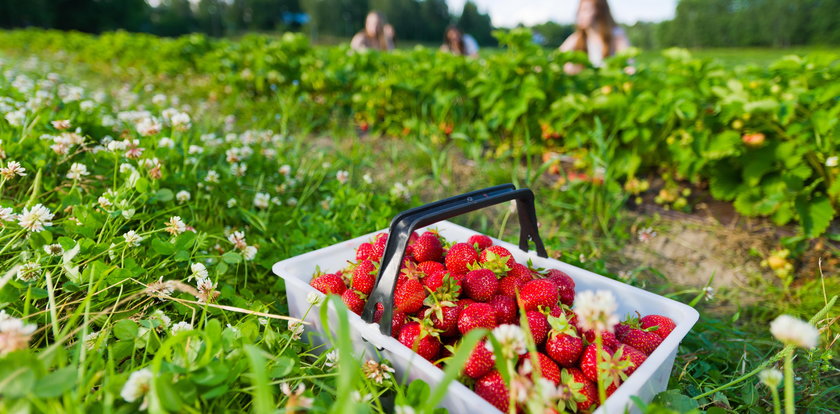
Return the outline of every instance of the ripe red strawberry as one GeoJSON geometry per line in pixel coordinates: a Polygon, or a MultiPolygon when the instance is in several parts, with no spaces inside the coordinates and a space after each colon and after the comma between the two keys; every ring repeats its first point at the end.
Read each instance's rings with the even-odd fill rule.
{"type": "Polygon", "coordinates": [[[494,273],[487,269],[477,269],[469,272],[463,282],[464,293],[470,298],[478,301],[485,302],[495,295],[498,289],[499,282],[494,273]]]}
{"type": "Polygon", "coordinates": [[[575,366],[583,351],[583,340],[579,336],[576,329],[568,320],[565,315],[556,317],[552,316],[548,317],[548,321],[551,327],[545,346],[546,351],[551,358],[563,367],[571,367],[575,366]]]}
{"type": "Polygon", "coordinates": [[[360,315],[365,305],[368,296],[363,293],[359,292],[354,289],[350,288],[345,290],[341,296],[342,300],[349,310],[358,315],[360,315]]]}
{"type": "Polygon", "coordinates": [[[426,297],[425,289],[419,280],[411,278],[406,278],[397,283],[394,295],[394,308],[398,311],[408,314],[413,314],[420,310],[426,297]]]}
{"type": "MultiPolygon", "coordinates": [[[[590,344],[584,350],[580,360],[580,369],[589,381],[597,382],[596,354],[597,350],[596,344],[590,344]]],[[[603,353],[600,360],[603,361],[610,356],[614,354],[614,349],[605,345],[603,347],[603,353]]]]}
{"type": "Polygon", "coordinates": [[[374,236],[373,247],[373,251],[370,259],[377,261],[381,260],[383,254],[387,243],[388,235],[385,233],[380,233],[374,236]]]}
{"type": "Polygon", "coordinates": [[[514,262],[509,264],[510,270],[507,274],[508,277],[514,277],[520,279],[524,283],[533,280],[533,275],[528,267],[519,263],[514,262]]]}
{"type": "MultiPolygon", "coordinates": [[[[621,344],[613,333],[607,331],[602,333],[602,342],[604,345],[614,349],[618,347],[621,344]]],[[[587,343],[591,343],[594,344],[596,339],[594,331],[582,331],[583,336],[587,343]]]]}
{"type": "MultiPolygon", "coordinates": [[[[557,386],[560,382],[561,378],[561,373],[560,369],[557,365],[551,358],[544,354],[536,351],[535,355],[538,361],[540,372],[542,377],[551,381],[557,386]]],[[[522,357],[520,364],[525,364],[527,360],[533,366],[533,354],[529,353],[522,357]]],[[[531,371],[536,371],[535,366],[531,371]]]]}
{"type": "Polygon", "coordinates": [[[550,316],[559,317],[563,315],[569,323],[577,329],[578,329],[578,321],[577,316],[568,306],[562,305],[551,307],[549,313],[550,316]]]}
{"type": "Polygon", "coordinates": [[[629,361],[632,365],[624,370],[624,373],[629,376],[646,360],[647,356],[643,353],[630,345],[623,344],[618,347],[617,352],[621,351],[621,356],[620,361],[629,361]]]}
{"type": "Polygon", "coordinates": [[[438,304],[426,309],[421,313],[421,317],[430,321],[435,329],[439,330],[441,336],[455,336],[458,332],[458,321],[460,314],[461,308],[455,304],[449,303],[449,305],[443,304],[438,304]]]}
{"type": "Polygon", "coordinates": [[[512,261],[513,259],[512,255],[509,250],[501,246],[497,245],[491,245],[482,251],[479,257],[479,263],[485,263],[498,257],[502,258],[507,263],[512,261]]]}
{"type": "Polygon", "coordinates": [[[473,246],[477,245],[478,250],[483,250],[491,246],[493,243],[491,238],[485,235],[479,234],[475,234],[470,237],[467,242],[469,245],[473,246]]]}
{"type": "Polygon", "coordinates": [[[674,330],[676,326],[673,320],[667,317],[659,315],[648,315],[641,318],[640,321],[641,327],[646,330],[650,330],[655,326],[659,326],[655,330],[651,330],[664,339],[674,330]]]}
{"type": "Polygon", "coordinates": [[[454,298],[459,296],[462,289],[460,275],[452,274],[444,269],[436,271],[423,278],[422,280],[427,289],[433,292],[438,291],[443,286],[447,286],[450,292],[458,291],[454,298]]]}
{"type": "Polygon", "coordinates": [[[476,379],[480,378],[485,375],[493,369],[495,362],[495,357],[492,351],[488,350],[486,346],[486,341],[482,339],[473,350],[464,367],[464,373],[471,378],[476,379]]]}
{"type": "Polygon", "coordinates": [[[622,343],[629,345],[649,356],[661,343],[663,339],[656,333],[634,328],[630,328],[621,339],[622,343]]]}
{"type": "Polygon", "coordinates": [[[537,311],[527,311],[526,315],[528,322],[528,326],[534,341],[537,346],[542,345],[545,341],[549,331],[550,327],[545,315],[537,311]]]}
{"type": "Polygon", "coordinates": [[[437,261],[441,259],[443,254],[443,247],[439,238],[433,232],[424,232],[412,245],[412,251],[414,259],[418,262],[433,261],[437,261]]]}
{"type": "Polygon", "coordinates": [[[497,324],[515,324],[517,321],[517,309],[515,300],[511,297],[502,295],[495,295],[487,302],[494,310],[497,324]]]}
{"type": "Polygon", "coordinates": [[[351,285],[353,288],[367,295],[369,295],[373,289],[376,279],[376,274],[378,271],[377,265],[373,262],[369,260],[362,260],[353,269],[351,285]]]}
{"type": "Polygon", "coordinates": [[[463,312],[463,308],[464,309],[470,305],[478,302],[468,298],[463,298],[465,299],[460,299],[457,303],[457,304],[461,309],[463,312]]]}
{"type": "Polygon", "coordinates": [[[370,260],[374,253],[374,248],[371,243],[365,242],[358,247],[356,251],[356,259],[359,261],[366,260],[370,260]]]}
{"type": "Polygon", "coordinates": [[[498,371],[494,370],[479,379],[475,385],[475,393],[483,398],[499,410],[503,412],[508,412],[509,404],[509,391],[501,375],[498,371]]]}
{"type": "Polygon", "coordinates": [[[446,255],[445,260],[446,267],[449,271],[457,273],[467,273],[469,270],[468,266],[473,265],[478,261],[478,254],[472,245],[465,243],[455,243],[449,250],[446,255]]]}
{"type": "Polygon", "coordinates": [[[548,308],[556,305],[559,297],[557,285],[550,281],[545,279],[537,279],[526,283],[520,290],[520,294],[519,298],[521,306],[526,310],[538,310],[539,305],[548,308]]]}
{"type": "Polygon", "coordinates": [[[582,385],[582,388],[578,392],[582,398],[582,400],[577,400],[577,410],[580,412],[585,412],[597,404],[599,399],[598,395],[597,386],[585,376],[581,370],[576,368],[564,368],[563,372],[567,372],[572,375],[574,383],[575,382],[582,385]]]}
{"type": "Polygon", "coordinates": [[[462,309],[458,322],[458,328],[461,333],[465,334],[471,330],[477,328],[483,328],[492,329],[496,326],[495,313],[492,307],[485,303],[474,303],[462,309]]]}
{"type": "Polygon", "coordinates": [[[520,279],[516,276],[506,276],[499,280],[499,293],[503,295],[515,298],[518,292],[521,288],[526,282],[520,279]]]}
{"type": "Polygon", "coordinates": [[[614,328],[614,333],[617,339],[618,338],[622,338],[631,328],[632,327],[624,322],[620,323],[615,325],[614,328]]]}
{"type": "Polygon", "coordinates": [[[398,339],[400,343],[413,350],[432,363],[437,356],[441,347],[440,341],[430,331],[425,328],[418,322],[409,322],[404,325],[400,331],[398,339]]]}
{"type": "Polygon", "coordinates": [[[340,275],[336,274],[324,274],[314,278],[310,281],[310,285],[319,291],[326,294],[335,294],[339,295],[343,294],[346,289],[344,282],[340,275]]]}
{"type": "MultiPolygon", "coordinates": [[[[392,316],[391,333],[392,337],[397,338],[402,326],[406,323],[408,318],[406,314],[398,311],[394,311],[392,316]]],[[[377,308],[374,315],[374,321],[379,324],[383,315],[383,309],[382,305],[378,303],[377,308]]]]}
{"type": "Polygon", "coordinates": [[[552,281],[557,285],[560,301],[567,306],[572,306],[574,301],[575,291],[575,283],[572,278],[565,273],[557,269],[549,269],[548,272],[547,279],[552,281]]]}
{"type": "Polygon", "coordinates": [[[424,274],[428,276],[437,271],[443,270],[445,269],[443,264],[439,262],[435,261],[422,261],[417,266],[424,274]]]}

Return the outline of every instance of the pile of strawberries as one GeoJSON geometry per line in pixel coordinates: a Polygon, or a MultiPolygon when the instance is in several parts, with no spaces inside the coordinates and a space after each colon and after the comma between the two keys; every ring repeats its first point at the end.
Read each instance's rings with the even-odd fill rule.
{"type": "MultiPolygon", "coordinates": [[[[579,328],[574,310],[575,281],[558,269],[539,269],[517,262],[506,248],[494,244],[488,236],[475,234],[464,243],[448,244],[435,230],[412,235],[395,291],[392,325],[392,335],[424,358],[439,365],[457,348],[460,338],[472,329],[483,328],[490,330],[505,324],[524,326],[537,350],[536,355],[525,353],[515,363],[521,373],[524,363],[529,373],[532,361],[538,364],[541,376],[553,383],[569,408],[581,411],[593,410],[598,404],[595,334],[579,328]]],[[[630,317],[602,335],[601,379],[609,396],[649,356],[676,326],[671,319],[656,314],[638,318],[630,317]]],[[[350,310],[360,315],[374,286],[388,234],[380,233],[370,242],[361,244],[356,251],[356,261],[336,273],[315,275],[309,284],[323,293],[339,295],[350,310]]],[[[476,393],[505,413],[509,409],[509,389],[496,367],[495,356],[486,339],[477,345],[463,370],[462,382],[472,387],[476,393]]],[[[382,312],[380,304],[375,320],[380,323],[382,312]]]]}

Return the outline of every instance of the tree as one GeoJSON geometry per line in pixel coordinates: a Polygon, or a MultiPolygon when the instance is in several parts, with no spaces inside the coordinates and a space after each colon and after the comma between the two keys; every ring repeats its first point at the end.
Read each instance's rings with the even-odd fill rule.
{"type": "Polygon", "coordinates": [[[464,33],[471,34],[480,45],[495,45],[495,40],[492,35],[493,26],[489,15],[481,13],[473,1],[467,1],[458,20],[458,25],[464,33]]]}

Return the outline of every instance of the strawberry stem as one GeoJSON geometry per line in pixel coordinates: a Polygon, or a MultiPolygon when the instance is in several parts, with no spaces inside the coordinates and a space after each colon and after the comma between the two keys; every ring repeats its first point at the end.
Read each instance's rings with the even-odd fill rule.
{"type": "Polygon", "coordinates": [[[604,405],[606,398],[606,392],[605,385],[601,377],[601,354],[603,351],[602,339],[602,335],[600,331],[596,331],[596,336],[595,340],[596,344],[596,375],[599,398],[602,405],[604,405]]]}

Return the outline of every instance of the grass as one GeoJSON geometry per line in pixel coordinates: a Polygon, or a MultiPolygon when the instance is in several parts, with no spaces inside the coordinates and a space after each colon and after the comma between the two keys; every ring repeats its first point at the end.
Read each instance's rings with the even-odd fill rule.
{"type": "MultiPolygon", "coordinates": [[[[0,78],[0,94],[22,103],[36,95],[12,86],[19,74],[38,82],[54,71],[63,87],[83,85],[83,99],[94,102],[90,112],[60,92],[58,85],[49,86],[55,105],[44,105],[20,127],[0,122],[0,139],[8,160],[21,160],[28,174],[3,180],[0,206],[21,210],[42,202],[56,216],[43,232],[31,232],[9,223],[0,228],[0,309],[37,327],[26,348],[0,357],[0,411],[133,411],[147,406],[150,411],[219,412],[293,410],[311,399],[314,412],[382,412],[392,404],[410,404],[423,413],[435,408],[418,396],[440,399],[443,388],[400,384],[392,377],[379,384],[364,375],[351,352],[346,320],[340,319],[335,345],[340,357],[336,368],[280,317],[287,314],[284,286],[268,269],[276,261],[385,227],[396,211],[469,189],[511,181],[536,190],[543,236],[554,257],[617,278],[609,256],[634,239],[634,219],[623,212],[624,196],[608,178],[604,187],[580,181],[561,190],[536,167],[528,170],[512,160],[466,162],[470,158],[452,146],[441,148],[421,139],[414,143],[358,134],[351,126],[337,122],[330,137],[312,135],[305,115],[288,102],[236,100],[208,103],[192,83],[153,78],[137,73],[122,79],[105,79],[92,66],[63,64],[59,57],[32,59],[8,56],[3,68],[14,76],[0,78]],[[118,120],[118,114],[147,109],[157,114],[171,106],[186,111],[189,104],[190,124],[186,130],[164,123],[160,132],[140,137],[131,122],[118,120]],[[62,155],[50,147],[60,132],[49,121],[69,118],[88,138],[74,150],[62,155]],[[119,138],[119,132],[138,139],[146,149],[139,159],[95,148],[107,134],[119,138]],[[166,231],[166,222],[177,215],[197,231],[166,231]],[[73,162],[86,164],[89,174],[73,179],[66,176],[73,162]],[[245,244],[258,250],[253,258],[234,242],[236,230],[244,232],[245,244]],[[136,396],[125,383],[140,383],[145,369],[152,374],[136,396]],[[144,239],[135,246],[123,236],[132,229],[144,239]],[[35,262],[41,267],[31,275],[21,272],[21,265],[35,262]],[[43,247],[58,244],[65,254],[51,257],[43,247]],[[269,115],[279,111],[285,115],[281,131],[269,115]],[[238,176],[231,163],[247,162],[247,172],[238,176]],[[349,170],[350,182],[341,184],[336,172],[349,170]],[[172,332],[176,323],[186,322],[191,330],[172,332]],[[258,194],[270,194],[267,206],[256,202],[258,194]],[[285,163],[292,167],[288,177],[277,170],[285,163]],[[219,183],[206,179],[211,169],[219,175],[219,183]],[[189,191],[190,200],[178,201],[180,191],[189,191]],[[242,114],[231,123],[223,121],[228,114],[242,114]],[[205,304],[213,296],[224,309],[205,304]],[[158,94],[165,94],[166,104],[154,103],[158,94]],[[160,143],[163,135],[172,139],[172,147],[160,143]],[[154,179],[155,157],[162,176],[154,179]],[[101,90],[106,93],[101,101],[92,98],[101,90]],[[116,129],[104,120],[116,117],[116,129]]],[[[627,282],[693,305],[701,312],[701,320],[681,344],[669,389],[649,411],[677,406],[680,411],[733,412],[770,411],[773,395],[751,375],[793,351],[772,339],[767,324],[780,313],[792,313],[806,320],[825,311],[811,322],[823,328],[823,344],[815,350],[795,352],[797,405],[802,412],[837,412],[840,371],[831,345],[838,335],[837,313],[828,305],[838,288],[836,276],[808,275],[788,287],[766,274],[753,281],[764,294],[757,306],[740,306],[739,287],[719,290],[713,300],[704,300],[703,281],[693,286],[678,286],[648,270],[633,273],[627,282]]],[[[515,225],[504,226],[505,210],[458,220],[488,234],[515,239],[515,225]]],[[[758,51],[743,58],[758,63],[771,54],[758,51]]],[[[458,374],[454,368],[447,371],[447,380],[458,374]]]]}

